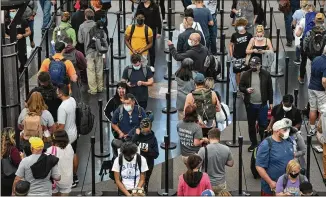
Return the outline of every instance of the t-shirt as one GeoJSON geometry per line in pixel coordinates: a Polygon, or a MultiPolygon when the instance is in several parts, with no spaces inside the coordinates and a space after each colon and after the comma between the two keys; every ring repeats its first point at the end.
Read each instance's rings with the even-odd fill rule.
{"type": "Polygon", "coordinates": [[[207,8],[195,8],[194,10],[193,8],[194,20],[195,22],[199,22],[203,31],[205,37],[208,37],[209,35],[209,30],[208,25],[209,21],[212,21],[213,19],[209,9],[207,8]]]}
{"type": "MultiPolygon", "coordinates": [[[[228,161],[232,161],[233,159],[232,153],[229,147],[220,143],[213,143],[207,145],[207,154],[208,158],[207,173],[209,175],[212,186],[214,186],[225,183],[226,182],[225,173],[225,166],[228,161]]],[[[199,150],[198,154],[203,160],[204,163],[205,160],[205,148],[203,147],[199,150]]],[[[205,171],[205,165],[203,164],[202,167],[202,171],[205,171]]]]}
{"type": "Polygon", "coordinates": [[[141,113],[142,117],[140,120],[139,115],[138,105],[135,105],[135,106],[131,114],[131,116],[124,108],[123,111],[123,116],[121,121],[119,122],[120,107],[115,110],[113,116],[112,120],[112,124],[118,124],[120,130],[125,134],[130,134],[127,136],[132,137],[134,134],[136,129],[140,127],[140,123],[142,119],[146,117],[146,114],[143,108],[139,108],[142,110],[141,113]]]}
{"type": "Polygon", "coordinates": [[[147,67],[147,76],[145,77],[144,75],[143,68],[138,69],[140,70],[135,70],[133,67],[131,73],[130,78],[128,78],[128,72],[129,68],[128,66],[124,69],[123,73],[122,78],[126,80],[131,83],[132,86],[135,86],[133,87],[129,87],[128,89],[130,94],[131,92],[136,98],[138,102],[147,101],[148,99],[148,86],[138,86],[137,83],[139,81],[143,81],[145,82],[149,80],[147,79],[153,78],[153,73],[150,68],[151,67],[147,67]]]}
{"type": "MultiPolygon", "coordinates": [[[[131,39],[131,47],[135,50],[142,49],[146,47],[147,46],[145,34],[145,25],[144,25],[140,27],[136,25],[135,24],[135,28],[131,39]]],[[[153,32],[151,28],[149,26],[148,28],[148,39],[149,41],[152,36],[153,38],[153,32]]],[[[132,25],[129,25],[126,30],[125,33],[127,36],[130,36],[131,32],[131,29],[132,25]]],[[[148,53],[148,51],[144,51],[142,55],[147,55],[148,53]]],[[[131,50],[130,53],[132,54],[131,50]]]]}
{"type": "MultiPolygon", "coordinates": [[[[304,19],[305,22],[305,13],[301,8],[300,10],[296,10],[293,15],[292,17],[295,22],[296,20],[296,31],[294,32],[295,40],[295,46],[299,46],[300,44],[300,39],[302,38],[302,34],[300,37],[297,37],[295,33],[299,27],[302,27],[300,26],[305,24],[300,24],[302,19],[304,19]]],[[[305,23],[304,21],[303,23],[305,23]]]]}
{"type": "Polygon", "coordinates": [[[61,177],[60,181],[57,181],[56,183],[58,187],[63,188],[71,187],[71,186],[73,182],[73,162],[74,152],[72,147],[69,143],[65,148],[66,149],[62,149],[59,147],[52,146],[47,149],[46,153],[51,154],[52,154],[52,150],[54,148],[55,148],[54,153],[55,153],[56,150],[56,154],[53,154],[55,156],[59,158],[58,166],[59,172],[60,175],[61,173],[61,177]]]}
{"type": "Polygon", "coordinates": [[[286,112],[283,110],[283,105],[281,104],[278,105],[274,106],[271,113],[275,120],[276,121],[278,121],[284,118],[287,118],[291,120],[292,122],[292,126],[294,126],[302,122],[302,120],[301,115],[299,110],[297,110],[293,105],[292,108],[290,111],[286,112]]]}
{"type": "Polygon", "coordinates": [[[192,122],[184,122],[182,119],[177,125],[177,131],[180,139],[181,151],[181,155],[185,156],[189,156],[197,153],[200,147],[194,145],[194,141],[195,139],[199,139],[199,140],[203,138],[202,131],[201,127],[196,123],[192,122]]]}
{"type": "Polygon", "coordinates": [[[326,77],[326,56],[324,55],[317,57],[312,61],[311,68],[311,73],[310,82],[308,88],[309,89],[319,91],[325,91],[325,89],[322,84],[322,78],[326,77]]]}
{"type": "Polygon", "coordinates": [[[233,33],[231,37],[231,41],[234,45],[233,57],[237,59],[244,58],[246,57],[246,49],[252,37],[252,35],[251,34],[247,32],[243,34],[236,32],[237,33],[233,33]]]}
{"type": "Polygon", "coordinates": [[[39,158],[42,154],[33,154],[23,159],[22,160],[16,172],[16,176],[18,176],[22,178],[30,183],[30,189],[28,195],[31,196],[35,195],[50,196],[52,195],[52,184],[50,180],[50,176],[55,177],[61,176],[58,169],[58,165],[55,165],[50,172],[46,178],[42,179],[35,179],[33,176],[32,171],[30,167],[35,163],[36,163],[39,158]]]}
{"type": "MultiPolygon", "coordinates": [[[[48,127],[52,127],[54,124],[54,122],[53,118],[51,114],[48,110],[43,110],[41,116],[41,125],[48,127]]],[[[24,108],[21,112],[18,118],[18,125],[22,125],[24,120],[28,113],[29,112],[28,108],[24,108]]]]}
{"type": "Polygon", "coordinates": [[[251,79],[251,88],[255,89],[254,90],[253,93],[250,94],[250,103],[255,104],[261,104],[262,102],[261,96],[261,92],[259,72],[258,71],[256,72],[252,72],[251,79]]]}
{"type": "MultiPolygon", "coordinates": [[[[294,183],[288,178],[287,185],[286,183],[286,188],[283,188],[283,184],[284,176],[286,175],[282,175],[277,181],[276,186],[276,193],[284,192],[284,193],[288,192],[292,194],[294,196],[300,196],[300,180],[298,176],[297,179],[294,183]]],[[[305,176],[305,181],[309,181],[308,180],[305,176]]],[[[286,176],[288,176],[287,174],[286,176]]]]}
{"type": "Polygon", "coordinates": [[[76,102],[74,98],[72,97],[70,97],[66,100],[62,101],[62,102],[58,109],[58,124],[65,124],[64,129],[67,133],[69,138],[69,142],[70,144],[74,142],[77,138],[76,116],[76,102]]]}
{"type": "MultiPolygon", "coordinates": [[[[285,172],[288,162],[294,158],[294,152],[292,140],[291,138],[286,139],[288,140],[283,140],[279,142],[275,141],[272,137],[271,141],[272,140],[271,148],[269,148],[268,142],[266,139],[259,145],[257,153],[256,162],[256,166],[258,166],[264,168],[271,179],[276,182],[280,176],[282,176],[285,172]]],[[[265,180],[261,179],[261,187],[262,191],[268,194],[272,194],[271,188],[269,186],[265,180]]]]}
{"type": "MultiPolygon", "coordinates": [[[[126,189],[129,190],[136,188],[139,182],[140,178],[140,174],[139,167],[136,161],[137,155],[135,155],[135,157],[129,162],[123,158],[122,161],[122,170],[121,174],[122,182],[126,189]],[[136,178],[136,184],[134,184],[135,176],[136,178]],[[135,169],[136,167],[136,171],[135,169]]],[[[148,168],[146,160],[142,155],[141,157],[141,173],[148,171],[148,168]]],[[[112,169],[113,172],[120,172],[119,157],[117,157],[114,161],[114,163],[112,169]]]]}
{"type": "MultiPolygon", "coordinates": [[[[25,34],[26,32],[26,28],[30,27],[28,25],[28,24],[27,20],[21,19],[23,20],[20,20],[15,23],[9,24],[11,23],[6,23],[6,27],[8,31],[6,32],[10,35],[9,36],[11,35],[11,31],[16,31],[16,35],[20,34],[25,34]],[[12,28],[13,27],[15,28],[12,28]]],[[[27,52],[26,43],[26,37],[23,36],[22,38],[18,40],[17,39],[16,36],[14,38],[10,38],[10,39],[12,42],[17,40],[17,45],[18,49],[18,52],[22,53],[26,53],[27,52]]],[[[9,20],[8,22],[10,22],[9,20]]]]}

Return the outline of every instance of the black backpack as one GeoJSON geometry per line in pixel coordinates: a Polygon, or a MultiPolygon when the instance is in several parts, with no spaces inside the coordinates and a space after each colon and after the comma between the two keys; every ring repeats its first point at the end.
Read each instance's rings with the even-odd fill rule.
{"type": "Polygon", "coordinates": [[[86,135],[90,133],[91,132],[94,125],[94,120],[95,116],[93,115],[89,106],[84,103],[80,102],[81,103],[77,103],[76,114],[76,122],[77,130],[78,134],[82,135],[86,135]]]}
{"type": "Polygon", "coordinates": [[[96,49],[96,51],[102,54],[107,53],[109,48],[108,45],[107,40],[105,37],[105,33],[103,29],[97,27],[99,26],[95,25],[90,29],[89,35],[90,39],[90,44],[89,42],[88,48],[96,49]]]}
{"type": "MultiPolygon", "coordinates": [[[[148,45],[149,44],[148,35],[148,27],[149,26],[145,25],[145,32],[146,44],[148,45]]],[[[132,23],[130,35],[130,40],[129,41],[131,44],[131,41],[133,34],[135,30],[135,26],[137,25],[133,24],[132,23]]]]}
{"type": "Polygon", "coordinates": [[[217,76],[221,73],[221,65],[219,61],[213,56],[215,55],[208,55],[204,63],[208,65],[208,66],[206,70],[205,75],[207,77],[211,77],[215,80],[217,80],[217,76]],[[205,62],[208,61],[210,62],[205,62]]]}
{"type": "Polygon", "coordinates": [[[326,32],[325,28],[319,27],[314,27],[310,32],[309,38],[307,38],[306,43],[307,44],[305,50],[306,48],[305,52],[310,60],[312,61],[315,57],[320,56],[321,56],[326,43],[326,32]]]}

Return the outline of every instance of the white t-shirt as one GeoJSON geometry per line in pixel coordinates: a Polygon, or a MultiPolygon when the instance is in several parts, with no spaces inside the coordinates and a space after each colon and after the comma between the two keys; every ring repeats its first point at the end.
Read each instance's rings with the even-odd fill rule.
{"type": "Polygon", "coordinates": [[[58,121],[56,121],[60,124],[64,124],[65,126],[64,128],[68,135],[70,144],[74,142],[77,138],[76,116],[76,112],[75,114],[76,108],[76,102],[74,98],[72,97],[71,97],[68,99],[63,101],[59,107],[58,110],[58,121]]]}
{"type": "Polygon", "coordinates": [[[52,149],[55,148],[56,150],[56,154],[54,154],[52,155],[54,155],[59,158],[58,166],[59,172],[59,173],[61,176],[61,180],[57,182],[57,186],[60,188],[70,188],[73,182],[73,162],[74,152],[71,145],[69,143],[64,150],[59,147],[52,146],[47,149],[46,153],[51,154],[52,154],[52,153],[52,149]]]}
{"type": "MultiPolygon", "coordinates": [[[[140,178],[140,173],[138,165],[137,164],[136,173],[136,183],[134,186],[135,172],[135,168],[137,155],[135,155],[135,156],[131,162],[129,162],[123,158],[122,165],[122,170],[121,174],[122,182],[126,189],[129,190],[134,189],[138,185],[140,178]]],[[[141,158],[141,171],[142,173],[148,171],[148,168],[146,160],[142,155],[141,158]]],[[[117,157],[114,162],[112,169],[112,171],[117,172],[121,171],[120,170],[119,161],[119,157],[117,157]]]]}
{"type": "Polygon", "coordinates": [[[300,40],[302,37],[304,32],[305,26],[305,18],[302,18],[298,24],[297,25],[295,31],[293,32],[297,32],[300,27],[302,31],[302,35],[299,37],[296,36],[295,33],[294,33],[295,39],[295,46],[299,46],[300,44],[300,40]]]}

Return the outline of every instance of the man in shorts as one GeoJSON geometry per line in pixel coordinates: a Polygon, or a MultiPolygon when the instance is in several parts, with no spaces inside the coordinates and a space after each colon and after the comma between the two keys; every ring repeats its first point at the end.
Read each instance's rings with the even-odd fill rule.
{"type": "Polygon", "coordinates": [[[309,134],[313,136],[316,132],[316,128],[317,110],[320,111],[322,105],[326,103],[326,95],[325,91],[326,83],[326,47],[325,47],[321,56],[315,58],[312,63],[311,70],[311,75],[309,84],[308,89],[308,93],[310,108],[309,118],[310,128],[309,134]]]}

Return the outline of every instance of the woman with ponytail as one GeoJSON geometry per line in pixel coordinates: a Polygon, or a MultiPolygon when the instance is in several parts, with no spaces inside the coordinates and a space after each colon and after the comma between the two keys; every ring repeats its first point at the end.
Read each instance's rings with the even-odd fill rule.
{"type": "Polygon", "coordinates": [[[180,175],[179,180],[178,191],[177,195],[180,196],[201,196],[201,194],[204,190],[208,189],[212,189],[210,182],[210,180],[208,174],[199,171],[200,167],[201,167],[202,161],[201,157],[197,155],[191,155],[188,157],[187,164],[187,172],[182,175],[180,175]]]}

